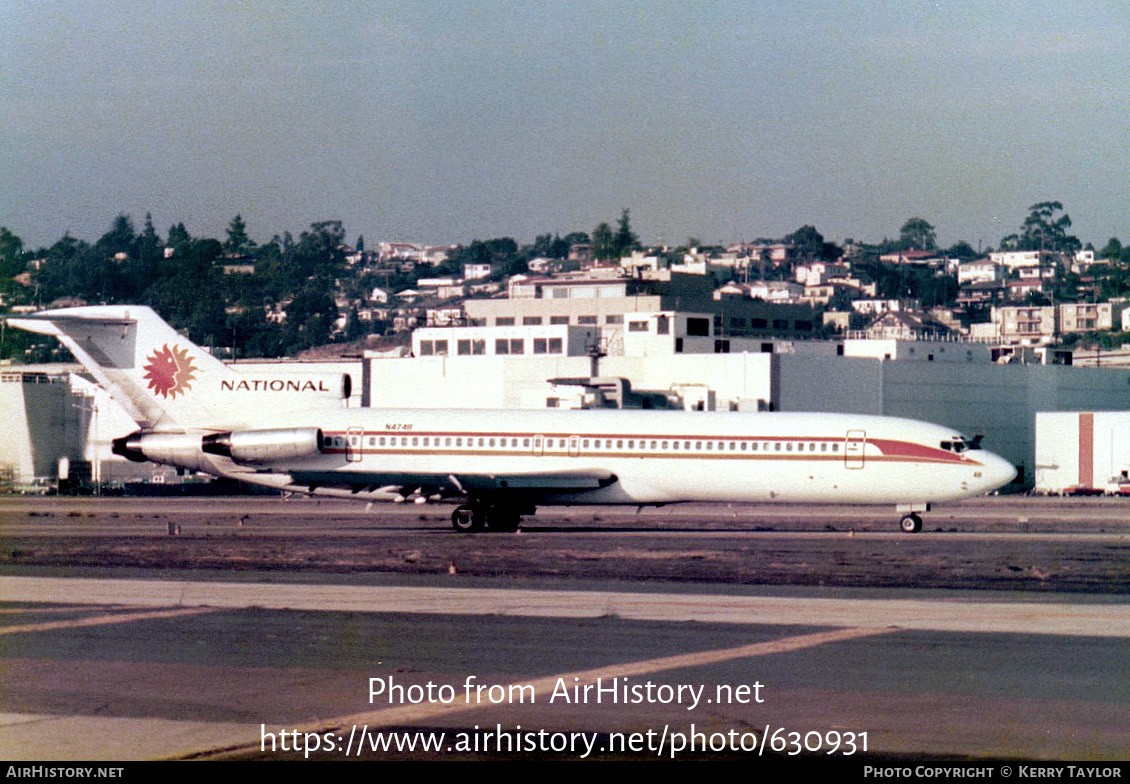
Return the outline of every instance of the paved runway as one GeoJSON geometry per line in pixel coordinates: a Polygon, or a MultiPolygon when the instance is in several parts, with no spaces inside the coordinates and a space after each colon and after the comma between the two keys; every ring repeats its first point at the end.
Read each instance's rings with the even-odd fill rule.
{"type": "Polygon", "coordinates": [[[872,510],[677,508],[638,515],[620,510],[556,510],[520,535],[457,536],[444,525],[445,508],[211,500],[72,501],[0,501],[0,757],[23,760],[316,757],[401,759],[691,757],[690,740],[710,747],[707,758],[793,752],[886,761],[933,759],[1112,760],[1130,756],[1130,681],[1125,676],[1130,625],[1125,504],[1000,499],[949,509],[921,536],[888,533],[872,510]]]}

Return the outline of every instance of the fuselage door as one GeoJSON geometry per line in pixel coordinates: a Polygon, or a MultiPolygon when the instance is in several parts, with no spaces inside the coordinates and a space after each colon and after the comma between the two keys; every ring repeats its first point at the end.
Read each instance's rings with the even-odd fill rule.
{"type": "Polygon", "coordinates": [[[544,452],[545,440],[544,435],[535,435],[532,440],[532,452],[533,456],[542,456],[544,452]]]}
{"type": "Polygon", "coordinates": [[[852,469],[862,469],[865,464],[866,434],[864,430],[849,430],[846,435],[845,442],[845,468],[852,469]]]}
{"type": "Polygon", "coordinates": [[[348,462],[356,462],[361,461],[362,457],[363,435],[363,428],[358,426],[353,426],[348,428],[347,436],[346,457],[348,462]]]}

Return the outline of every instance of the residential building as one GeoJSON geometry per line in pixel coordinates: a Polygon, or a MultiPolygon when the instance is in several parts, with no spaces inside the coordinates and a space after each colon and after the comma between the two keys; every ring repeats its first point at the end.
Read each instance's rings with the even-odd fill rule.
{"type": "Polygon", "coordinates": [[[1121,330],[1123,314],[1127,309],[1127,304],[1122,302],[1117,303],[1105,302],[1103,303],[1067,303],[1059,305],[1059,318],[1060,330],[1062,334],[1121,330]]]}
{"type": "Polygon", "coordinates": [[[1020,267],[1031,266],[1042,267],[1054,267],[1059,258],[1058,254],[1048,251],[1031,250],[1033,251],[1001,251],[989,253],[989,260],[1005,267],[1011,272],[1020,267]]]}
{"type": "Polygon", "coordinates": [[[994,307],[992,313],[993,322],[999,324],[1001,339],[1007,342],[1014,342],[1026,345],[1033,345],[1051,342],[1059,332],[1057,320],[1057,309],[1053,306],[1008,306],[1006,307],[994,307]]]}
{"type": "Polygon", "coordinates": [[[989,260],[977,260],[962,264],[958,268],[958,280],[959,286],[986,282],[999,283],[1005,280],[1005,266],[989,260]]]}
{"type": "Polygon", "coordinates": [[[951,333],[950,328],[924,313],[902,310],[890,310],[880,314],[866,327],[865,333],[868,338],[876,338],[906,340],[916,340],[922,338],[936,339],[948,337],[951,333]]]}

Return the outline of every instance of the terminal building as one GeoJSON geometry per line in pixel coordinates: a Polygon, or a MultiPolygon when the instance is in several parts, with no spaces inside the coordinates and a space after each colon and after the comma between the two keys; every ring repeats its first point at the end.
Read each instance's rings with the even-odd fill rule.
{"type": "Polygon", "coordinates": [[[814,315],[810,306],[772,304],[746,297],[716,297],[712,279],[701,275],[673,273],[663,270],[642,278],[562,277],[512,280],[507,298],[466,300],[464,324],[420,329],[413,332],[413,353],[417,356],[530,355],[585,356],[596,351],[608,356],[636,356],[764,351],[767,338],[812,338],[814,331],[814,315]]]}

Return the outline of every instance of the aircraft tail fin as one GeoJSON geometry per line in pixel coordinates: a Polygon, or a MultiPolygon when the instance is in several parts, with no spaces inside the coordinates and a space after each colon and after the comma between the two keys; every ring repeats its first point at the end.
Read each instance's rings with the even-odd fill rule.
{"type": "Polygon", "coordinates": [[[227,366],[174,330],[150,308],[141,306],[92,306],[39,312],[6,319],[11,326],[57,337],[144,429],[171,430],[202,426],[216,421],[208,396],[199,391],[218,388],[220,382],[236,375],[227,366]]]}

